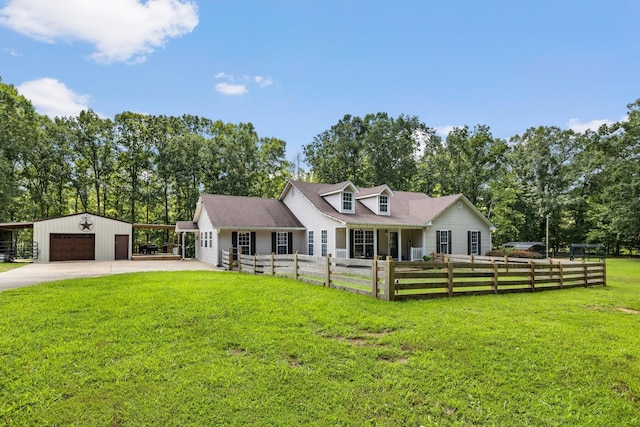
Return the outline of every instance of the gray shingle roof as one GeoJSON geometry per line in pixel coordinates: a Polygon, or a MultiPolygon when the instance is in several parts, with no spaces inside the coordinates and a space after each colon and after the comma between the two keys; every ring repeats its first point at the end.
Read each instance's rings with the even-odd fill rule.
{"type": "MultiPolygon", "coordinates": [[[[323,214],[349,224],[375,225],[424,226],[436,218],[450,206],[464,196],[460,194],[435,198],[431,198],[425,194],[412,192],[395,191],[390,200],[390,215],[377,215],[356,199],[354,214],[342,214],[330,205],[321,195],[328,192],[328,188],[335,189],[336,185],[295,181],[290,181],[291,185],[297,189],[323,214]]],[[[361,189],[366,195],[369,189],[361,189]]]]}
{"type": "Polygon", "coordinates": [[[373,196],[375,195],[376,196],[383,192],[383,190],[388,189],[388,190],[391,194],[395,194],[394,193],[387,185],[380,185],[375,187],[369,188],[359,188],[360,191],[357,193],[356,198],[361,198],[373,196]]]}
{"type": "Polygon", "coordinates": [[[189,231],[195,231],[199,229],[197,223],[196,223],[192,221],[177,221],[176,224],[175,228],[176,232],[189,231]]]}
{"type": "Polygon", "coordinates": [[[283,202],[277,199],[236,196],[202,194],[200,197],[212,224],[218,228],[251,229],[304,229],[304,227],[283,202]]]}

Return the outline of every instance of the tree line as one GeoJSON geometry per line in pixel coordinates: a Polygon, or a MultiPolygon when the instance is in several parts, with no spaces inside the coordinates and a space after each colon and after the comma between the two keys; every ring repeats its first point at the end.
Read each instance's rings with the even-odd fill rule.
{"type": "Polygon", "coordinates": [[[0,222],[29,220],[87,211],[136,223],[171,223],[192,218],[200,192],[276,198],[289,178],[331,183],[350,180],[359,186],[373,186],[385,183],[395,190],[423,192],[432,196],[462,193],[498,227],[493,240],[496,245],[510,241],[538,241],[544,238],[548,218],[551,245],[559,250],[571,242],[604,242],[615,253],[640,247],[640,100],[629,105],[628,119],[583,134],[544,125],[504,140],[493,136],[488,125],[456,127],[444,139],[415,116],[391,117],[384,112],[359,117],[347,115],[302,148],[308,171],[294,170],[294,165],[286,159],[286,142],[275,137],[260,137],[251,123],[232,124],[191,115],[176,117],[123,112],[112,119],[101,117],[89,109],[76,116],[51,119],[37,113],[31,103],[11,85],[0,83],[0,222]]]}
{"type": "Polygon", "coordinates": [[[416,117],[402,115],[395,119],[383,113],[371,114],[363,118],[347,115],[335,125],[315,137],[304,149],[305,158],[311,169],[313,179],[325,182],[353,181],[357,185],[369,186],[386,183],[394,190],[417,191],[433,196],[463,193],[497,228],[493,241],[495,246],[511,241],[539,241],[544,240],[548,223],[550,238],[549,245],[557,251],[572,243],[592,242],[606,244],[611,252],[619,254],[622,249],[633,251],[640,247],[640,100],[628,105],[629,112],[626,119],[608,126],[604,125],[597,130],[580,133],[551,126],[531,128],[506,140],[494,137],[487,125],[463,126],[455,128],[443,139],[416,117]]]}
{"type": "Polygon", "coordinates": [[[127,112],[116,115],[113,120],[101,117],[91,110],[81,112],[78,116],[51,119],[36,113],[30,102],[18,94],[13,86],[0,83],[0,173],[3,178],[0,185],[0,221],[35,219],[85,211],[137,223],[171,223],[192,218],[200,192],[269,197],[277,196],[290,176],[292,166],[286,159],[286,143],[278,138],[259,137],[251,123],[230,124],[190,115],[178,117],[158,116],[127,112]]]}

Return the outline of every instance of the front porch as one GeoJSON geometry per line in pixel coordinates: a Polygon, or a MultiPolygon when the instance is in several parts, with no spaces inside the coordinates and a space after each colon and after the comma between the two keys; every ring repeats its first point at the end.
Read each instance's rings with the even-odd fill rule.
{"type": "Polygon", "coordinates": [[[423,259],[423,255],[427,253],[426,248],[426,233],[424,229],[416,228],[355,228],[346,227],[336,229],[335,241],[335,258],[371,259],[377,256],[383,259],[388,256],[397,261],[417,261],[423,259]]]}

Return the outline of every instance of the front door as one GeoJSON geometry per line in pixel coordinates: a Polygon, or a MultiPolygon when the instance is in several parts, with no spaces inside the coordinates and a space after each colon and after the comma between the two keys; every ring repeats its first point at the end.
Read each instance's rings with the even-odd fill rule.
{"type": "Polygon", "coordinates": [[[389,232],[389,241],[388,246],[389,244],[388,252],[393,259],[397,259],[398,257],[398,232],[389,232]]]}
{"type": "Polygon", "coordinates": [[[115,260],[128,260],[129,236],[127,235],[115,235],[115,260]]]}

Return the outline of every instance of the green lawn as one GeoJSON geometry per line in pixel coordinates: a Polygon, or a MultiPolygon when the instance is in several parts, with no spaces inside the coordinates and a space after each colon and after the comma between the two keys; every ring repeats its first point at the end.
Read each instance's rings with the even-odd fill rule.
{"type": "Polygon", "coordinates": [[[17,263],[14,262],[10,263],[0,263],[0,273],[7,271],[24,266],[29,264],[30,263],[20,262],[17,263]]]}
{"type": "Polygon", "coordinates": [[[640,426],[640,260],[609,260],[608,286],[546,292],[391,303],[289,280],[214,272],[143,273],[59,282],[0,292],[0,425],[226,425],[290,426],[294,425],[463,426],[555,426],[559,425],[640,426]]]}

